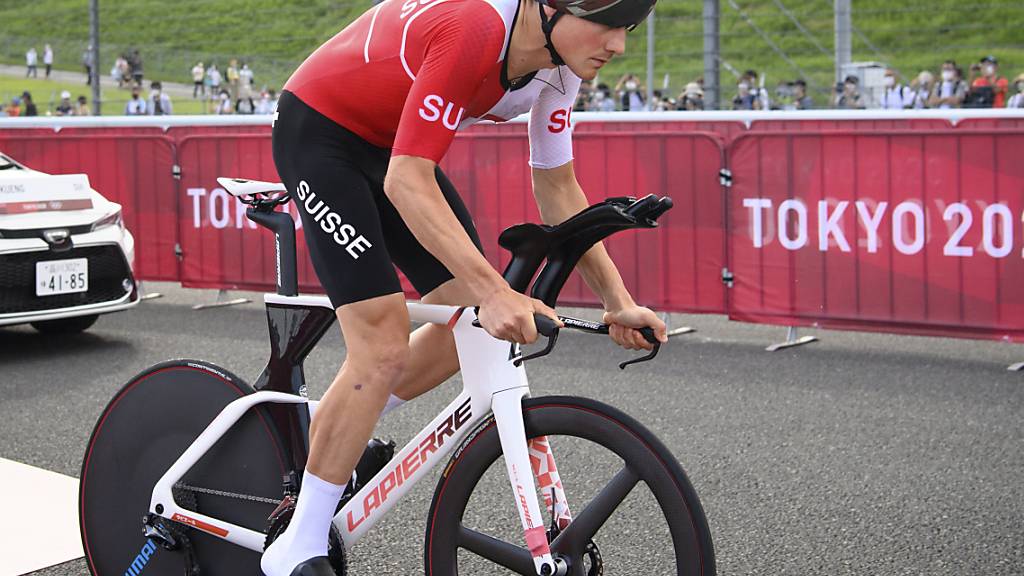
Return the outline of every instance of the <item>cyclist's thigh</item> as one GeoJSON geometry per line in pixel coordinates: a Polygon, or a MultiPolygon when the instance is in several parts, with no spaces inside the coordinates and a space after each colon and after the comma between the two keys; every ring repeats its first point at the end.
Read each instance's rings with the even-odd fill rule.
{"type": "MultiPolygon", "coordinates": [[[[384,228],[388,250],[394,262],[408,278],[422,297],[453,278],[449,270],[418,241],[381,189],[377,190],[381,221],[384,228]]],[[[477,249],[483,252],[480,240],[471,216],[456,189],[438,166],[435,170],[437,182],[449,206],[477,249]]]]}
{"type": "Polygon", "coordinates": [[[273,148],[275,165],[299,212],[314,269],[335,308],[348,304],[402,291],[386,245],[371,180],[360,166],[369,161],[381,161],[359,147],[370,146],[303,103],[292,94],[285,92],[281,98],[273,133],[273,148]]]}

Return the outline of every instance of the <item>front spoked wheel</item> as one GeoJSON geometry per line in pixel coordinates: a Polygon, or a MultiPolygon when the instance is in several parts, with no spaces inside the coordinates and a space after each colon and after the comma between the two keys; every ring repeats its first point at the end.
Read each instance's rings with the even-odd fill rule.
{"type": "MultiPolygon", "coordinates": [[[[576,397],[549,397],[525,400],[523,408],[527,438],[548,437],[574,519],[563,531],[548,529],[553,557],[563,560],[572,576],[597,576],[601,574],[674,574],[692,576],[715,575],[714,549],[702,507],[680,464],[662,443],[643,426],[620,411],[595,401],[576,397]]],[[[439,481],[428,518],[425,545],[425,568],[427,576],[454,576],[458,574],[512,574],[535,575],[534,564],[526,548],[501,455],[501,447],[493,417],[482,424],[457,451],[439,481]]]]}

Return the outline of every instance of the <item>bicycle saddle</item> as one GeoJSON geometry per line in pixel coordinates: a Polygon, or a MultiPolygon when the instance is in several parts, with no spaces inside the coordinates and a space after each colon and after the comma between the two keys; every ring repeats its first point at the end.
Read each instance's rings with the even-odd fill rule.
{"type": "Polygon", "coordinates": [[[259,194],[269,194],[282,192],[286,192],[287,190],[283,183],[274,183],[237,178],[218,177],[217,182],[230,194],[237,197],[259,194]]]}

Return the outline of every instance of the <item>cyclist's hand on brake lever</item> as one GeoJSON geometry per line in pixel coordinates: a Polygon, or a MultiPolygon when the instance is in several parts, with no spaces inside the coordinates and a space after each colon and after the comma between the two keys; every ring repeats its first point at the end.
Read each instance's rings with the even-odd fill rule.
{"type": "Polygon", "coordinates": [[[652,328],[658,341],[664,344],[667,340],[667,328],[664,322],[649,308],[633,305],[618,310],[608,311],[604,314],[603,322],[609,325],[609,334],[615,342],[626,349],[635,350],[640,349],[651,350],[654,346],[647,341],[638,329],[646,327],[652,328]]]}
{"type": "Polygon", "coordinates": [[[493,337],[521,344],[530,344],[537,340],[538,334],[533,315],[537,313],[550,317],[561,327],[554,310],[540,301],[517,292],[506,286],[490,294],[481,302],[478,317],[481,326],[493,337]]]}

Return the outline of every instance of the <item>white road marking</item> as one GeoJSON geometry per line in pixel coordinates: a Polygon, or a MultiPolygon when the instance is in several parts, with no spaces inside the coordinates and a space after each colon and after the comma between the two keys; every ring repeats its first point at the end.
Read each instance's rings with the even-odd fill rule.
{"type": "Polygon", "coordinates": [[[0,494],[5,494],[5,521],[0,524],[0,576],[18,576],[84,556],[81,543],[78,520],[78,479],[5,459],[0,457],[0,494]]]}

